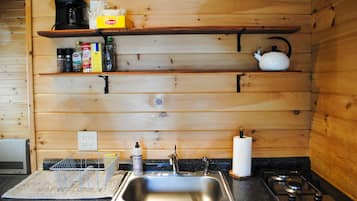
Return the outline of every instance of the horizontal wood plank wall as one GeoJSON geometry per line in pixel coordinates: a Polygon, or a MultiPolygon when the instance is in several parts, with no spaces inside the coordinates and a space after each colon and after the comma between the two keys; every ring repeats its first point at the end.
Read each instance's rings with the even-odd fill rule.
{"type": "MultiPolygon", "coordinates": [[[[54,0],[33,0],[33,30],[35,110],[37,151],[39,168],[43,159],[76,155],[78,130],[98,130],[98,151],[120,152],[122,159],[128,159],[131,149],[136,141],[142,142],[145,158],[166,158],[176,143],[180,158],[198,158],[206,155],[212,158],[230,158],[232,154],[232,140],[240,127],[247,129],[247,135],[254,136],[254,157],[307,156],[311,115],[311,4],[310,0],[279,0],[259,1],[228,0],[223,4],[220,0],[172,2],[167,3],[158,0],[138,1],[128,0],[120,1],[120,6],[128,9],[129,17],[137,27],[164,26],[227,25],[301,25],[301,31],[295,34],[281,36],[288,38],[294,46],[291,69],[303,72],[259,73],[246,73],[241,79],[241,93],[237,93],[237,73],[197,74],[181,74],[177,73],[157,75],[114,75],[109,77],[110,93],[103,95],[104,80],[95,76],[48,76],[39,74],[56,72],[56,47],[73,47],[76,41],[101,41],[101,38],[80,38],[50,39],[38,36],[36,32],[40,30],[49,30],[54,22],[54,0]],[[155,105],[156,98],[164,100],[162,105],[155,105]]],[[[268,34],[242,35],[242,52],[236,53],[236,36],[220,34],[208,35],[191,35],[115,36],[119,65],[119,70],[218,70],[253,71],[257,70],[257,63],[251,55],[259,47],[268,50],[273,43],[283,50],[287,49],[281,42],[267,40],[268,34]]],[[[110,4],[118,4],[113,0],[110,4]]]]}
{"type": "Polygon", "coordinates": [[[357,75],[357,69],[355,60],[357,52],[356,48],[357,42],[357,13],[354,11],[357,6],[356,0],[338,0],[330,1],[314,0],[313,4],[315,12],[313,15],[314,25],[315,28],[312,35],[313,51],[313,93],[314,105],[311,138],[310,143],[310,154],[312,162],[312,167],[317,173],[344,192],[354,200],[357,200],[357,171],[356,167],[357,161],[357,101],[356,97],[357,93],[357,87],[356,83],[357,75]]]}
{"type": "Polygon", "coordinates": [[[0,138],[29,138],[28,129],[27,99],[26,72],[26,58],[25,35],[25,11],[24,0],[5,0],[0,3],[0,84],[0,138]]]}

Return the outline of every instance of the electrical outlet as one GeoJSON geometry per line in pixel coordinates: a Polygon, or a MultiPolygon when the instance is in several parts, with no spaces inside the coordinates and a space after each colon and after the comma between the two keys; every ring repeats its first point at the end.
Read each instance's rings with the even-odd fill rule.
{"type": "Polygon", "coordinates": [[[77,135],[78,145],[78,150],[81,151],[97,151],[97,132],[95,131],[78,131],[77,135]]]}

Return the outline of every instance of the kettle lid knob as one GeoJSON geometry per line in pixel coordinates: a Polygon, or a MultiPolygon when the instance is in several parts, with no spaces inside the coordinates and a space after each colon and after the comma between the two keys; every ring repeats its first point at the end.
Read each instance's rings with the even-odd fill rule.
{"type": "Polygon", "coordinates": [[[277,49],[279,48],[275,45],[272,46],[272,51],[275,52],[281,52],[277,49]]]}

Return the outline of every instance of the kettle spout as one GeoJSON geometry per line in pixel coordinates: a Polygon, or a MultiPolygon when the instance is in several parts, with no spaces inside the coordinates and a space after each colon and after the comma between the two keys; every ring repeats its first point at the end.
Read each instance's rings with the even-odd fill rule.
{"type": "Polygon", "coordinates": [[[254,54],[254,58],[259,61],[261,61],[262,55],[261,56],[261,51],[259,48],[254,54]]]}

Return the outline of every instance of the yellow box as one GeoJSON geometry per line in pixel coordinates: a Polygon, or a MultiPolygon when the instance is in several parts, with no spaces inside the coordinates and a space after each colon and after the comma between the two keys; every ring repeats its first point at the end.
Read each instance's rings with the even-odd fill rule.
{"type": "Polygon", "coordinates": [[[102,64],[103,66],[102,57],[102,47],[101,43],[91,43],[91,64],[92,72],[102,72],[102,64]]]}
{"type": "Polygon", "coordinates": [[[96,25],[98,29],[113,28],[126,28],[126,17],[124,16],[98,16],[96,19],[96,25]]]}

